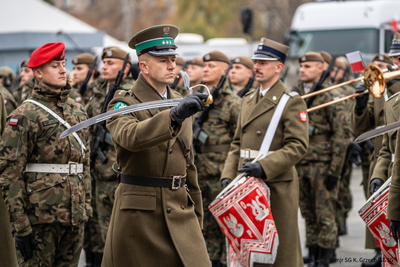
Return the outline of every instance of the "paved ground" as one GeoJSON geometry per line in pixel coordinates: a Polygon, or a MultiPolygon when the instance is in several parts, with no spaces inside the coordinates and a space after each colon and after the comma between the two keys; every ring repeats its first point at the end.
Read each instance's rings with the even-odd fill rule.
{"type": "MultiPolygon", "coordinates": [[[[334,267],[360,267],[363,260],[372,258],[375,254],[373,250],[368,250],[364,249],[364,245],[365,225],[359,216],[358,211],[366,202],[360,182],[361,182],[361,168],[354,168],[351,183],[351,188],[353,196],[353,209],[351,210],[347,221],[348,225],[348,235],[340,237],[340,248],[337,249],[338,262],[330,265],[334,267]]],[[[305,245],[305,230],[304,221],[299,213],[299,225],[304,256],[307,252],[305,245]]],[[[81,259],[78,267],[85,267],[84,252],[82,252],[81,259]]]]}

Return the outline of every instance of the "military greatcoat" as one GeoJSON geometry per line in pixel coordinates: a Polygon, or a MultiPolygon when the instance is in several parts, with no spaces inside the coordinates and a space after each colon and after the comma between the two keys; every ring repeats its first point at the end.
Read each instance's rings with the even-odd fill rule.
{"type": "MultiPolygon", "coordinates": [[[[265,181],[271,191],[270,203],[271,209],[276,225],[279,237],[279,246],[276,261],[272,266],[303,266],[301,247],[298,228],[299,183],[295,165],[307,152],[309,139],[308,132],[308,123],[305,119],[301,119],[300,112],[306,112],[306,106],[303,100],[297,95],[293,95],[289,99],[283,112],[270,147],[272,153],[259,161],[267,177],[265,181]]],[[[242,98],[241,110],[238,121],[238,125],[221,178],[233,179],[237,174],[237,170],[242,167],[242,163],[247,161],[240,157],[240,149],[259,150],[273,115],[280,100],[286,89],[285,85],[279,80],[266,94],[260,101],[258,89],[242,98]]]]}
{"type": "MultiPolygon", "coordinates": [[[[190,166],[186,168],[186,160],[176,136],[181,136],[187,148],[192,151],[192,118],[186,119],[183,124],[175,129],[171,128],[170,108],[160,108],[140,111],[133,113],[115,116],[107,121],[107,127],[110,133],[117,152],[117,162],[122,174],[136,175],[146,177],[169,177],[173,175],[187,175],[186,185],[175,190],[165,187],[142,186],[120,183],[116,193],[112,216],[107,236],[102,267],[139,266],[153,267],[157,266],[174,267],[178,266],[197,267],[211,266],[201,231],[202,223],[202,208],[201,193],[197,180],[197,170],[193,163],[193,153],[189,152],[190,166]]],[[[130,91],[121,90],[117,91],[109,106],[109,111],[123,104],[129,105],[162,99],[157,91],[147,83],[141,74],[130,91]]],[[[182,98],[179,94],[167,88],[168,92],[168,98],[182,98]]]]}

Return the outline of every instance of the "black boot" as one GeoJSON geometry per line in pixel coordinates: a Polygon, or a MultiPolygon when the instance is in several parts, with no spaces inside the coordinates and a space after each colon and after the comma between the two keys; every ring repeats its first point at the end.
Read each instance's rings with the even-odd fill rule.
{"type": "Polygon", "coordinates": [[[86,267],[93,267],[94,259],[94,253],[90,250],[85,250],[86,262],[86,267]]]}
{"type": "Polygon", "coordinates": [[[317,263],[317,267],[329,267],[329,261],[330,257],[332,254],[332,249],[328,249],[320,247],[319,246],[319,251],[317,263]]]}
{"type": "Polygon", "coordinates": [[[309,260],[308,267],[317,267],[318,253],[319,246],[315,245],[313,246],[308,247],[309,249],[309,260]]]}
{"type": "Polygon", "coordinates": [[[94,253],[94,262],[93,267],[101,267],[103,255],[103,253],[96,253],[98,252],[94,253]]]}
{"type": "Polygon", "coordinates": [[[337,259],[336,250],[336,248],[332,250],[332,253],[329,259],[329,263],[335,263],[337,259]]]}
{"type": "Polygon", "coordinates": [[[308,255],[304,256],[303,257],[303,262],[304,264],[308,264],[310,261],[310,256],[308,255]]]}
{"type": "Polygon", "coordinates": [[[362,263],[361,267],[378,267],[382,266],[382,253],[380,249],[376,249],[376,255],[371,259],[367,261],[369,262],[363,263],[362,263]]]}
{"type": "Polygon", "coordinates": [[[218,260],[214,260],[216,261],[212,261],[212,267],[225,267],[227,266],[218,260]]]}
{"type": "Polygon", "coordinates": [[[340,231],[339,232],[339,236],[342,235],[347,235],[347,222],[346,224],[347,217],[347,213],[344,213],[344,220],[340,231]]]}

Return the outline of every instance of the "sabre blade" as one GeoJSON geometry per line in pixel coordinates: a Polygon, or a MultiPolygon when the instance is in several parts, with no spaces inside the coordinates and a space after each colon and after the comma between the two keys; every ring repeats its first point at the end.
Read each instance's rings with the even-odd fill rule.
{"type": "Polygon", "coordinates": [[[398,129],[400,128],[400,122],[396,122],[387,125],[378,127],[372,130],[362,134],[358,137],[355,140],[356,143],[360,143],[373,138],[384,134],[398,129]]]}
{"type": "Polygon", "coordinates": [[[165,107],[170,107],[177,106],[183,99],[168,99],[166,100],[161,100],[153,101],[132,105],[122,108],[115,110],[110,111],[91,118],[87,120],[75,125],[61,133],[60,138],[64,138],[69,135],[84,128],[86,128],[92,125],[111,118],[115,115],[119,114],[123,114],[135,112],[149,109],[165,107]]]}

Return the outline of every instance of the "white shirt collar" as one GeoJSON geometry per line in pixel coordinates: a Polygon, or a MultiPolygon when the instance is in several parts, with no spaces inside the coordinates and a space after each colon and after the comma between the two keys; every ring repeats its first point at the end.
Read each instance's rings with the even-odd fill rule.
{"type": "Polygon", "coordinates": [[[168,93],[166,89],[164,95],[159,94],[161,95],[159,96],[166,98],[164,99],[168,99],[168,93]]]}
{"type": "Polygon", "coordinates": [[[261,90],[261,85],[259,90],[260,92],[263,96],[264,97],[267,92],[268,92],[270,88],[264,89],[266,90],[261,90]]]}

